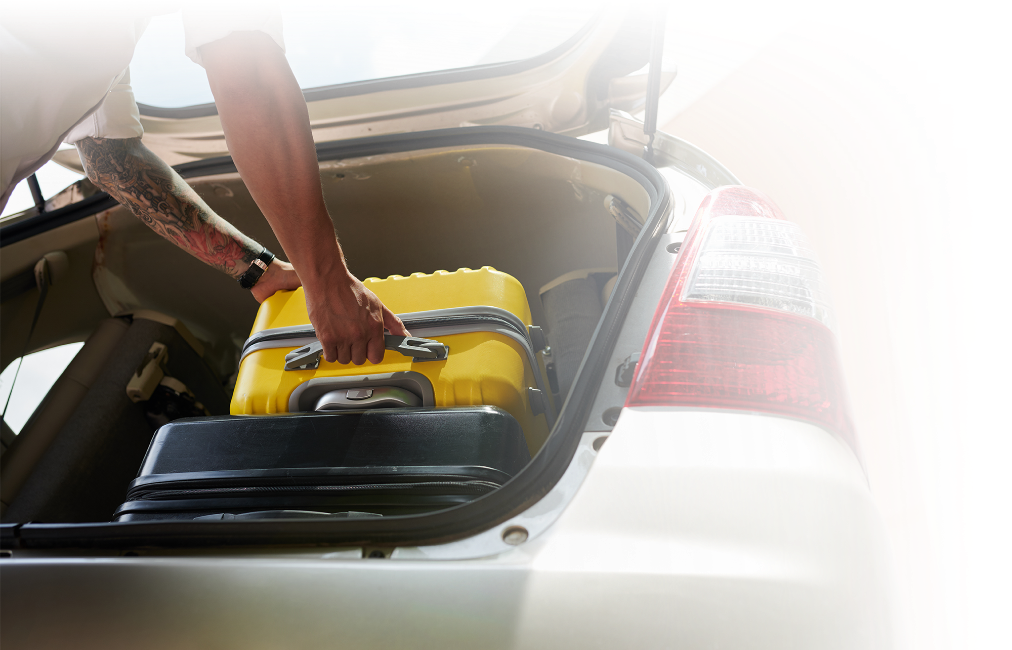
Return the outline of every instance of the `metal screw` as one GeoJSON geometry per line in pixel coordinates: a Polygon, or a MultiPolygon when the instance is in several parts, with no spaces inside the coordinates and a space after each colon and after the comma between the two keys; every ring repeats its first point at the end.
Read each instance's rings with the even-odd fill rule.
{"type": "Polygon", "coordinates": [[[674,254],[676,254],[679,252],[682,242],[674,242],[676,243],[669,244],[666,248],[667,252],[674,254]]]}
{"type": "Polygon", "coordinates": [[[609,426],[613,426],[616,424],[622,409],[621,407],[610,407],[603,412],[602,417],[602,421],[609,426]]]}
{"type": "Polygon", "coordinates": [[[529,535],[527,530],[521,526],[512,526],[505,529],[502,534],[502,538],[505,543],[511,545],[519,545],[527,541],[529,535]]]}

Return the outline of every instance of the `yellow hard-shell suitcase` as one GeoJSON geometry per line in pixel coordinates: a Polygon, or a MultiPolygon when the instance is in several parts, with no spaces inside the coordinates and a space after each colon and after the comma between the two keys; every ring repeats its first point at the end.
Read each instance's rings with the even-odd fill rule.
{"type": "Polygon", "coordinates": [[[405,340],[388,335],[383,362],[360,365],[329,363],[323,359],[308,316],[303,290],[280,292],[262,303],[249,338],[243,347],[237,381],[230,408],[231,414],[269,414],[304,411],[396,407],[441,407],[491,405],[507,410],[521,424],[532,455],[541,447],[555,418],[546,379],[537,353],[546,346],[540,328],[533,326],[524,288],[514,277],[486,266],[479,270],[437,271],[432,274],[415,273],[408,277],[368,278],[364,282],[403,322],[413,337],[405,340]]]}

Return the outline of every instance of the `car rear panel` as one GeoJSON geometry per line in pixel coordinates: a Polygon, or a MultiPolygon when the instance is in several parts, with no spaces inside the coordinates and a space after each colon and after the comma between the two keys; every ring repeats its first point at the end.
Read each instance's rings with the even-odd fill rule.
{"type": "Polygon", "coordinates": [[[891,647],[890,602],[881,526],[860,466],[845,443],[812,424],[766,416],[642,407],[626,410],[597,453],[578,493],[553,526],[517,549],[486,558],[452,561],[363,559],[361,550],[314,549],[300,553],[202,557],[16,558],[3,562],[3,643],[18,647],[59,647],[73,639],[76,647],[308,647],[330,644],[351,648],[388,647],[492,648],[629,647],[845,648],[891,647]]]}
{"type": "MultiPolygon", "coordinates": [[[[627,389],[614,379],[624,359],[640,351],[693,211],[710,187],[703,176],[668,169],[668,189],[673,190],[673,214],[657,215],[636,246],[652,255],[628,261],[593,340],[609,342],[586,356],[557,429],[528,469],[532,477],[484,497],[482,517],[469,504],[433,517],[442,523],[426,541],[381,546],[374,534],[325,538],[316,546],[254,546],[221,546],[221,541],[197,543],[213,524],[192,524],[185,549],[121,539],[111,524],[62,538],[92,545],[89,549],[70,548],[56,532],[36,525],[29,544],[11,543],[2,564],[2,643],[15,647],[128,647],[315,648],[325,644],[349,648],[573,648],[657,647],[814,648],[892,647],[891,600],[882,526],[854,451],[829,431],[807,422],[757,413],[663,407],[623,407],[627,389]],[[471,518],[453,526],[442,524],[468,509],[471,518]],[[504,512],[490,522],[482,518],[492,507],[504,512]],[[567,465],[553,478],[556,463],[567,465]]],[[[214,530],[245,531],[267,531],[255,522],[229,522],[214,530]]]]}

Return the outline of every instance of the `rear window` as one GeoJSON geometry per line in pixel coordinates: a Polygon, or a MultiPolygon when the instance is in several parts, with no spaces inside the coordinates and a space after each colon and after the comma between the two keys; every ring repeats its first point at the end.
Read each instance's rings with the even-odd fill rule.
{"type": "Polygon", "coordinates": [[[83,346],[83,342],[75,342],[36,352],[14,360],[0,374],[0,398],[4,411],[0,415],[15,434],[19,434],[53,385],[83,346]]]}
{"type": "MultiPolygon", "coordinates": [[[[339,84],[521,60],[536,56],[564,43],[587,23],[604,3],[597,0],[567,0],[551,2],[521,0],[508,3],[479,3],[455,0],[436,3],[396,0],[370,3],[335,2],[326,4],[292,3],[283,5],[282,16],[287,57],[302,88],[307,89],[339,84]]],[[[138,44],[131,65],[131,80],[138,103],[159,107],[173,108],[214,102],[203,69],[185,57],[181,14],[177,13],[154,17],[138,44]]]]}

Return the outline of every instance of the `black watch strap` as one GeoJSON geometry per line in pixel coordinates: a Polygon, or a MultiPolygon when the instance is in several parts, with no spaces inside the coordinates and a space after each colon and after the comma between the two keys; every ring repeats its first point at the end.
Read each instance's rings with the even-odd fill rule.
{"type": "Polygon", "coordinates": [[[262,276],[276,256],[267,249],[265,247],[263,251],[256,259],[254,259],[245,273],[237,279],[241,287],[248,290],[253,288],[262,276]]]}

